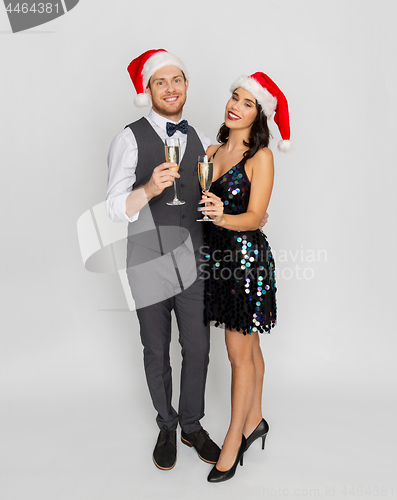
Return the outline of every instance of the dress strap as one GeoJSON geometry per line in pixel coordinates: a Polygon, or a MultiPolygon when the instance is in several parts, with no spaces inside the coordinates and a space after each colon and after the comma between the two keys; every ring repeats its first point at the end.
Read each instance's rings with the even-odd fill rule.
{"type": "Polygon", "coordinates": [[[222,143],[217,149],[215,152],[216,153],[213,153],[209,159],[209,160],[213,159],[218,151],[223,145],[222,143]]]}

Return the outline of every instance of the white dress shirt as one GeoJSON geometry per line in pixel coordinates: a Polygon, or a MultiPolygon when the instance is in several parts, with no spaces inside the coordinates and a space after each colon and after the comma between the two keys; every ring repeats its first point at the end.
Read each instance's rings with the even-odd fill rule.
{"type": "MultiPolygon", "coordinates": [[[[136,179],[136,170],[138,158],[138,146],[134,135],[128,126],[114,138],[111,144],[108,156],[108,188],[106,196],[106,208],[108,216],[115,222],[132,222],[138,219],[139,212],[129,217],[126,215],[126,199],[131,191],[136,179]]],[[[151,109],[150,113],[146,118],[160,138],[164,141],[168,136],[166,130],[166,123],[170,120],[158,114],[151,109]]],[[[178,130],[172,137],[180,139],[181,151],[181,161],[186,148],[187,140],[187,135],[178,130]]],[[[203,132],[194,127],[205,150],[210,146],[211,142],[203,132]]]]}

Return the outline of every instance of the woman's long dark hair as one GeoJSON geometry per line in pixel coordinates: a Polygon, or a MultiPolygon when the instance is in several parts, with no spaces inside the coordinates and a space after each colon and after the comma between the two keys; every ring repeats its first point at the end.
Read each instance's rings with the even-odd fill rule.
{"type": "MultiPolygon", "coordinates": [[[[250,148],[244,153],[244,158],[247,160],[253,157],[259,149],[268,146],[271,136],[267,122],[267,118],[262,109],[262,107],[256,100],[257,115],[252,125],[249,142],[244,141],[244,145],[250,148]]],[[[230,129],[223,123],[220,128],[217,135],[217,141],[220,143],[225,144],[228,139],[230,129]]]]}

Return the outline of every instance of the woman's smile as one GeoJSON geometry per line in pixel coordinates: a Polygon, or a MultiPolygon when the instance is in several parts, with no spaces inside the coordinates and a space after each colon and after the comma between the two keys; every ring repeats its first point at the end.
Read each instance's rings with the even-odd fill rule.
{"type": "Polygon", "coordinates": [[[228,119],[233,120],[233,121],[241,119],[239,116],[234,113],[230,111],[228,111],[228,119]]]}

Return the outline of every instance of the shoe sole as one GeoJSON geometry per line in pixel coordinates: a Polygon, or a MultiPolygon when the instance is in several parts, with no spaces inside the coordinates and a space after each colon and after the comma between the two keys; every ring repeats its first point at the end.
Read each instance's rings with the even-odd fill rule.
{"type": "MultiPolygon", "coordinates": [[[[205,459],[201,456],[197,450],[196,451],[200,459],[206,463],[211,464],[215,464],[218,462],[209,461],[205,459]]],[[[183,438],[181,436],[181,442],[189,447],[194,447],[191,443],[187,441],[183,438]]]]}
{"type": "Polygon", "coordinates": [[[155,460],[153,456],[152,457],[153,461],[156,467],[161,470],[166,470],[164,471],[170,470],[174,468],[176,464],[176,460],[174,463],[171,467],[165,468],[166,467],[161,467],[155,460]]]}

